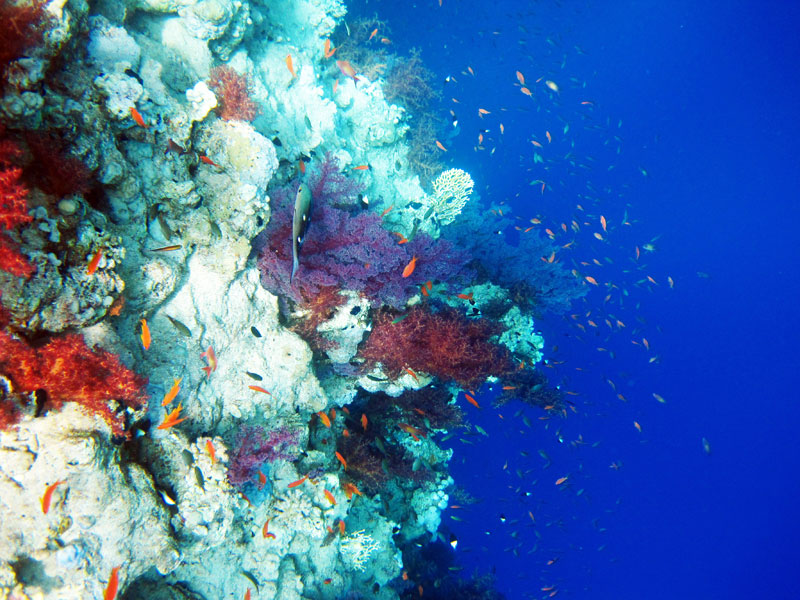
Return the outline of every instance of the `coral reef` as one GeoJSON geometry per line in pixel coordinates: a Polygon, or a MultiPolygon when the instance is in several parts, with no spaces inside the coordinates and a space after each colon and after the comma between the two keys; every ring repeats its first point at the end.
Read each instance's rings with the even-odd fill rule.
{"type": "Polygon", "coordinates": [[[258,107],[251,98],[251,87],[247,76],[238,74],[231,66],[221,65],[211,70],[208,86],[216,92],[219,104],[218,111],[220,118],[227,121],[232,120],[253,121],[259,112],[258,107]]]}
{"type": "Polygon", "coordinates": [[[74,402],[101,416],[109,425],[114,435],[124,435],[124,415],[109,407],[109,402],[116,401],[123,407],[140,408],[148,398],[143,389],[148,381],[122,365],[117,356],[103,349],[90,350],[80,334],[71,334],[55,337],[42,346],[34,347],[4,331],[0,330],[0,373],[11,381],[13,392],[17,394],[43,394],[45,409],[59,409],[65,402],[74,402]]]}
{"type": "Polygon", "coordinates": [[[469,320],[453,309],[445,308],[436,313],[420,306],[414,306],[400,318],[396,311],[380,310],[374,315],[373,330],[358,353],[370,368],[380,363],[387,376],[394,379],[407,369],[431,374],[445,381],[453,381],[466,389],[479,387],[490,375],[499,376],[512,370],[510,357],[507,350],[489,340],[492,336],[501,333],[499,326],[484,319],[469,320]]]}

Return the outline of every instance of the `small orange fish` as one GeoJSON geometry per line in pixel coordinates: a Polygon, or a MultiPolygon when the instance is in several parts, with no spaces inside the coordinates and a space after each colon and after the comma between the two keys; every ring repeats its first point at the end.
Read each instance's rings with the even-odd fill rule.
{"type": "Polygon", "coordinates": [[[322,411],[318,411],[320,412],[316,413],[326,428],[330,428],[331,426],[331,421],[326,413],[322,411]]]}
{"type": "Polygon", "coordinates": [[[131,107],[130,112],[131,116],[136,124],[144,129],[148,129],[149,127],[145,122],[142,116],[139,112],[135,107],[131,107]]]}
{"type": "Polygon", "coordinates": [[[378,29],[379,28],[375,28],[371,33],[368,39],[369,42],[371,40],[377,35],[378,29]]]}
{"type": "Polygon", "coordinates": [[[337,414],[335,408],[332,407],[329,412],[329,415],[331,422],[334,422],[337,414]]]}
{"type": "Polygon", "coordinates": [[[165,416],[164,421],[156,429],[167,429],[173,427],[187,419],[186,417],[178,419],[178,417],[182,409],[182,404],[179,404],[177,408],[165,416]]]}
{"type": "Polygon", "coordinates": [[[209,438],[206,442],[205,447],[210,456],[210,457],[212,461],[212,465],[217,463],[215,449],[211,440],[209,438]]]}
{"type": "Polygon", "coordinates": [[[585,277],[586,281],[593,285],[597,286],[599,285],[595,278],[591,276],[587,276],[585,277]]]}
{"type": "Polygon", "coordinates": [[[482,117],[485,115],[490,114],[492,112],[482,108],[479,108],[478,111],[479,116],[482,117]]]}
{"type": "Polygon", "coordinates": [[[640,424],[636,421],[633,422],[634,426],[639,433],[642,433],[642,428],[640,424]]]}
{"type": "Polygon", "coordinates": [[[122,310],[125,305],[125,300],[124,296],[118,296],[112,304],[109,309],[108,314],[111,316],[119,316],[122,310]]]}
{"type": "Polygon", "coordinates": [[[245,600],[251,600],[251,591],[249,587],[248,587],[245,594],[244,599],[245,600]]]}
{"type": "Polygon", "coordinates": [[[549,144],[550,143],[552,142],[552,137],[549,131],[546,131],[545,133],[549,144]]]}
{"type": "Polygon", "coordinates": [[[343,456],[337,451],[336,450],[335,455],[336,457],[342,465],[345,470],[347,470],[347,463],[343,456]]]}
{"type": "Polygon", "coordinates": [[[141,342],[144,350],[148,350],[151,344],[151,337],[150,333],[149,328],[145,319],[141,319],[140,323],[141,325],[141,342]]]}
{"type": "Polygon", "coordinates": [[[114,600],[117,594],[119,583],[119,574],[120,567],[113,567],[109,580],[104,592],[103,600],[114,600]]]}
{"type": "Polygon", "coordinates": [[[342,73],[348,77],[353,78],[354,82],[358,82],[355,69],[347,60],[337,60],[336,64],[342,73]]]}
{"type": "Polygon", "coordinates": [[[305,174],[306,170],[306,166],[304,161],[302,159],[298,161],[298,170],[299,170],[301,174],[305,174]]]}
{"type": "Polygon", "coordinates": [[[43,513],[46,514],[48,513],[51,502],[52,496],[57,486],[64,484],[66,480],[60,480],[46,487],[45,492],[41,500],[41,505],[43,513]]]}
{"type": "Polygon", "coordinates": [[[291,55],[289,55],[291,54],[287,55],[285,61],[287,68],[291,74],[293,80],[296,76],[296,74],[293,65],[293,63],[291,55]]]}
{"type": "Polygon", "coordinates": [[[180,384],[182,380],[182,377],[178,379],[174,379],[174,383],[170,390],[166,393],[162,401],[162,407],[167,406],[178,394],[180,390],[180,384]]]}
{"type": "Polygon", "coordinates": [[[427,289],[424,285],[421,285],[420,288],[421,294],[426,297],[430,296],[429,295],[429,293],[427,289]]]}
{"type": "Polygon", "coordinates": [[[402,273],[402,277],[405,278],[409,277],[415,270],[417,259],[415,255],[411,260],[405,267],[402,273]]]}
{"type": "Polygon", "coordinates": [[[382,218],[388,214],[394,207],[394,204],[392,204],[382,212],[380,216],[382,218]]]}
{"type": "Polygon", "coordinates": [[[457,294],[457,298],[464,300],[472,300],[473,298],[473,292],[468,293],[470,294],[461,293],[457,294]]]}
{"type": "Polygon", "coordinates": [[[523,75],[518,69],[516,72],[516,77],[520,85],[524,86],[525,84],[525,80],[523,75]]]}
{"type": "Polygon", "coordinates": [[[350,437],[350,433],[348,429],[346,428],[344,428],[342,432],[342,435],[345,437],[350,437]]]}
{"type": "Polygon", "coordinates": [[[391,40],[389,38],[383,37],[380,40],[380,42],[386,45],[387,45],[391,44],[391,40]]]}
{"type": "Polygon", "coordinates": [[[89,263],[87,267],[87,271],[86,272],[89,276],[93,275],[96,271],[103,254],[103,249],[99,248],[89,263]]]}
{"type": "Polygon", "coordinates": [[[338,524],[338,528],[341,536],[344,536],[346,527],[345,528],[345,524],[344,520],[339,520],[338,524]]]}
{"type": "Polygon", "coordinates": [[[202,368],[206,373],[208,378],[212,372],[216,370],[217,366],[217,360],[214,351],[211,345],[205,352],[201,353],[200,358],[206,358],[208,362],[208,366],[202,368]]]}
{"type": "Polygon", "coordinates": [[[421,441],[419,436],[426,437],[425,433],[422,430],[405,423],[397,423],[398,427],[405,432],[410,434],[415,441],[421,441]]]}
{"type": "Polygon", "coordinates": [[[324,495],[329,502],[333,505],[335,506],[337,504],[335,499],[332,493],[326,489],[323,490],[324,495]]]}
{"type": "Polygon", "coordinates": [[[330,39],[326,39],[324,45],[324,54],[325,58],[329,58],[333,56],[338,49],[339,48],[331,48],[331,44],[330,39]]]}
{"type": "Polygon", "coordinates": [[[363,496],[363,495],[356,485],[349,482],[345,482],[342,486],[348,499],[351,500],[353,495],[363,496]]]}
{"type": "Polygon", "coordinates": [[[353,170],[357,170],[364,171],[369,170],[371,169],[370,165],[366,164],[362,165],[360,165],[353,167],[353,170]]]}
{"type": "Polygon", "coordinates": [[[602,214],[600,217],[600,221],[602,228],[604,232],[607,232],[607,223],[606,219],[602,214]]]}
{"type": "Polygon", "coordinates": [[[334,93],[335,95],[338,88],[338,80],[335,80],[333,84],[332,91],[333,95],[334,93]]]}
{"type": "Polygon", "coordinates": [[[568,477],[567,475],[556,480],[555,485],[560,485],[567,481],[568,477]]]}
{"type": "Polygon", "coordinates": [[[306,476],[308,475],[304,476],[300,479],[292,482],[288,484],[287,488],[292,488],[297,487],[303,483],[307,480],[308,476],[306,476]]]}
{"type": "Polygon", "coordinates": [[[408,374],[412,376],[416,381],[419,381],[418,377],[415,372],[411,369],[407,367],[406,366],[405,370],[408,374]]]}
{"type": "Polygon", "coordinates": [[[480,406],[474,397],[469,394],[465,392],[464,394],[467,401],[471,404],[480,409],[481,408],[480,406]]]}
{"type": "MultiPolygon", "coordinates": [[[[268,527],[271,519],[267,519],[265,523],[262,528],[262,534],[263,538],[277,539],[274,533],[269,532],[268,527]]],[[[248,589],[248,597],[249,595],[249,587],[248,589]]]]}
{"type": "Polygon", "coordinates": [[[250,385],[247,387],[252,390],[257,392],[264,393],[268,395],[271,395],[271,393],[263,387],[254,385],[250,385]]]}
{"type": "Polygon", "coordinates": [[[445,152],[447,152],[447,149],[440,141],[436,140],[435,143],[437,147],[441,150],[445,152]]]}
{"type": "Polygon", "coordinates": [[[198,154],[198,157],[201,162],[208,165],[212,166],[216,168],[221,168],[220,166],[208,157],[202,154],[198,154]]]}
{"type": "Polygon", "coordinates": [[[173,251],[178,250],[182,248],[182,245],[178,244],[174,245],[172,245],[155,248],[149,249],[149,251],[156,252],[160,252],[173,251]]]}
{"type": "Polygon", "coordinates": [[[265,474],[261,471],[259,469],[258,473],[259,485],[259,489],[260,489],[266,484],[267,480],[265,474]]]}
{"type": "Polygon", "coordinates": [[[368,419],[366,414],[362,412],[361,421],[360,419],[361,423],[363,429],[366,430],[368,425],[368,419]]]}

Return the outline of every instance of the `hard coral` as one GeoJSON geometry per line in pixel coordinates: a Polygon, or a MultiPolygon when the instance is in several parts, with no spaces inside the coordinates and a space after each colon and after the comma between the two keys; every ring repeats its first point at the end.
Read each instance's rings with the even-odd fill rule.
{"type": "Polygon", "coordinates": [[[478,387],[491,375],[500,376],[513,369],[508,351],[488,339],[500,332],[500,326],[484,319],[470,320],[453,309],[446,308],[435,314],[424,306],[415,306],[399,321],[397,312],[385,309],[377,311],[373,320],[373,330],[359,351],[359,356],[365,360],[368,368],[381,364],[385,373],[390,377],[397,377],[407,368],[433,375],[444,381],[454,381],[465,389],[478,387]]]}
{"type": "Polygon", "coordinates": [[[228,120],[253,121],[259,112],[258,106],[253,101],[250,95],[250,84],[246,75],[241,75],[229,66],[223,65],[211,69],[208,86],[216,92],[220,106],[218,112],[221,119],[228,120]]]}
{"type": "Polygon", "coordinates": [[[44,407],[58,409],[66,402],[76,402],[104,418],[110,426],[114,435],[124,435],[124,421],[109,405],[109,401],[115,400],[128,407],[137,408],[146,402],[149,397],[142,391],[148,380],[122,365],[118,356],[101,349],[93,350],[88,347],[80,334],[71,334],[53,338],[41,347],[34,347],[4,331],[0,331],[0,373],[10,380],[14,394],[44,393],[45,399],[44,407]]]}

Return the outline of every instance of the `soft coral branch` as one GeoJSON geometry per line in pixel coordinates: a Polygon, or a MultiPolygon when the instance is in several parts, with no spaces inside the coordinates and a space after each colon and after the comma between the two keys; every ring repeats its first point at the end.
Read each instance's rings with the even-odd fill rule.
{"type": "MultiPolygon", "coordinates": [[[[27,212],[27,198],[28,190],[21,182],[22,169],[13,165],[21,157],[21,151],[17,145],[9,139],[1,137],[6,133],[0,125],[0,229],[10,230],[20,225],[30,222],[32,218],[27,212]]],[[[35,269],[18,250],[15,243],[0,231],[0,269],[22,277],[29,277],[35,269]]]]}

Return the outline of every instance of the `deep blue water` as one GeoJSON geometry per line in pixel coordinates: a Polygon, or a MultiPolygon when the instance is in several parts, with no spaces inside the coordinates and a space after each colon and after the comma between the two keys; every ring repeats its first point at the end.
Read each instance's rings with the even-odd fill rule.
{"type": "Polygon", "coordinates": [[[457,82],[446,86],[440,111],[455,110],[462,125],[445,162],[471,171],[484,202],[506,202],[525,220],[539,214],[565,244],[559,225],[579,216],[592,223],[560,257],[565,262],[601,260],[603,266],[579,267],[605,285],[609,281],[630,294],[604,305],[605,287],[594,290],[570,312],[598,318],[598,327],[581,332],[569,316],[544,319],[550,379],[572,391],[577,412],[564,420],[539,421],[542,412],[525,408],[531,426],[525,425],[515,403],[493,410],[487,390],[478,397],[484,409],[464,408],[490,436],[466,436],[473,446],[454,439],[453,473],[458,483],[483,499],[478,505],[448,511],[443,522],[460,539],[456,553],[464,573],[496,571],[498,589],[509,598],[548,597],[542,587],[557,586],[561,598],[797,598],[800,477],[800,395],[797,391],[800,280],[798,244],[800,166],[797,59],[800,55],[800,5],[791,2],[727,1],[464,2],[428,0],[414,3],[381,2],[351,3],[351,16],[376,13],[390,23],[395,51],[419,47],[426,65],[441,78],[452,74],[457,82]],[[532,136],[544,144],[549,170],[533,163],[532,136]],[[592,238],[600,213],[608,219],[609,231],[602,242],[592,238]],[[521,94],[514,71],[521,70],[535,98],[521,94]],[[633,261],[635,250],[658,236],[654,250],[633,261]],[[627,324],[612,331],[602,322],[609,312],[627,324]],[[479,129],[486,129],[484,150],[474,151],[479,129]],[[528,183],[537,178],[549,182],[544,194],[528,183]],[[547,91],[542,81],[555,81],[560,93],[547,91]],[[703,437],[710,441],[710,456],[703,451],[703,437]],[[492,112],[479,120],[478,107],[492,112]],[[627,400],[618,399],[608,379],[627,400]]]}

